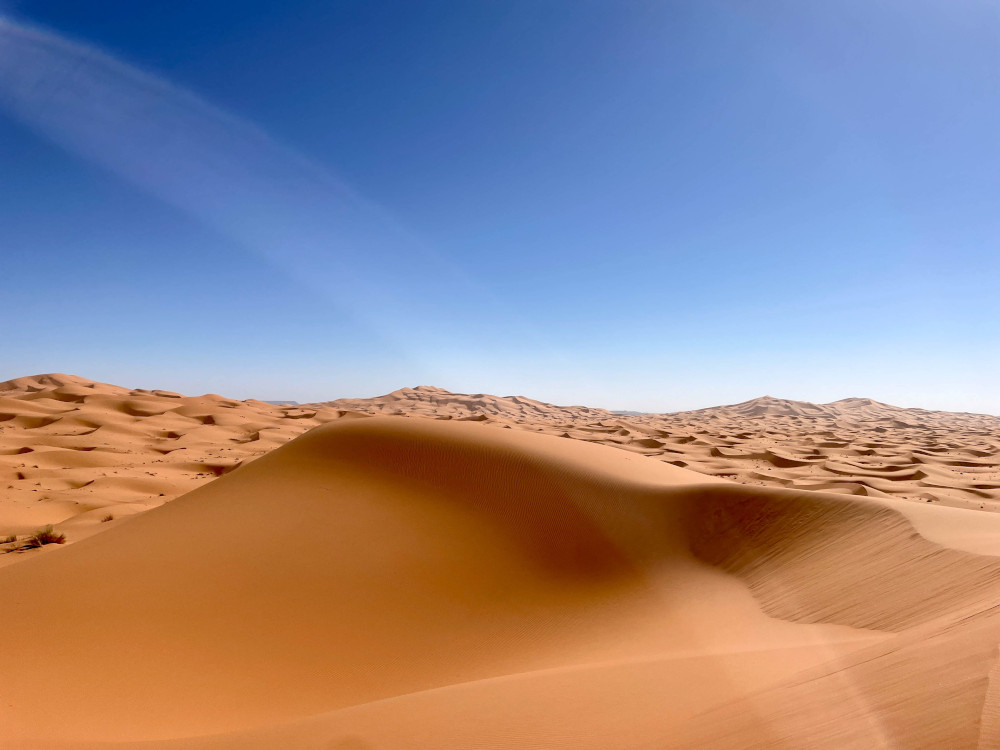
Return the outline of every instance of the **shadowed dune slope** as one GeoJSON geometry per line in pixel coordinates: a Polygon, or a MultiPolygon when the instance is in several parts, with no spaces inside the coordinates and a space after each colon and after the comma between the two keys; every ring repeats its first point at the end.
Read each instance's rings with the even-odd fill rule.
{"type": "Polygon", "coordinates": [[[803,710],[820,719],[834,716],[915,731],[929,722],[948,747],[976,747],[994,712],[989,684],[998,641],[992,608],[1000,599],[1000,560],[941,546],[917,531],[935,526],[928,510],[951,513],[938,538],[960,537],[971,511],[925,507],[915,527],[904,513],[907,503],[738,486],[608,447],[463,422],[374,418],[323,425],[222,478],[91,538],[0,570],[0,598],[14,613],[0,620],[0,720],[10,747],[121,748],[546,748],[667,747],[708,736],[721,747],[747,747],[770,732],[795,746],[837,747],[798,715],[783,715],[775,691],[795,691],[803,710]],[[760,701],[774,725],[738,727],[749,700],[760,701]],[[937,690],[964,709],[928,719],[925,703],[937,690]],[[826,704],[846,696],[856,699],[855,714],[826,704]],[[938,681],[913,688],[933,665],[938,681]]]}

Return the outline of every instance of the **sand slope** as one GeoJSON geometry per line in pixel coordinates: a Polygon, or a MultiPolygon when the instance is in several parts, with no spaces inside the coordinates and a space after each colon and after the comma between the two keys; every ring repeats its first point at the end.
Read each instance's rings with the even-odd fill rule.
{"type": "MultiPolygon", "coordinates": [[[[429,386],[403,389],[372,399],[347,399],[308,405],[277,405],[255,400],[240,401],[213,394],[191,397],[163,390],[130,389],[57,373],[0,382],[0,540],[16,535],[16,544],[0,543],[0,552],[17,547],[36,529],[50,523],[72,543],[105,529],[119,519],[155,507],[201,485],[323,423],[370,414],[476,422],[611,446],[708,475],[750,485],[827,491],[987,510],[1000,508],[1000,418],[899,408],[861,398],[819,405],[764,397],[736,405],[676,414],[620,416],[602,409],[557,406],[526,398],[454,393],[429,386]]],[[[21,562],[26,554],[0,554],[0,567],[21,562]]]]}
{"type": "Polygon", "coordinates": [[[0,620],[0,723],[10,747],[274,748],[427,748],[788,747],[989,747],[995,725],[1000,558],[973,554],[962,547],[1000,549],[1000,528],[993,515],[897,501],[736,485],[605,446],[454,420],[378,418],[333,421],[166,505],[124,521],[99,535],[0,570],[0,601],[13,603],[14,615],[0,620]]]}
{"type": "MultiPolygon", "coordinates": [[[[255,458],[320,423],[343,416],[336,408],[321,411],[286,408],[255,401],[239,401],[212,394],[192,398],[166,391],[123,388],[70,375],[57,374],[28,377],[0,383],[0,539],[12,535],[25,536],[44,524],[53,524],[73,542],[106,528],[101,521],[109,516],[118,519],[158,506],[255,458]]],[[[20,555],[0,555],[0,565],[19,561],[20,555]]]]}

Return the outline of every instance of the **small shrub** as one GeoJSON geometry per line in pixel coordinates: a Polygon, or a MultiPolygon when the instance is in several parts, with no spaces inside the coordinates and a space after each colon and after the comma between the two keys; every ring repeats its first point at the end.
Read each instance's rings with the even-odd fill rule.
{"type": "Polygon", "coordinates": [[[17,541],[17,534],[11,534],[5,537],[4,537],[1,543],[12,543],[17,541]]]}
{"type": "Polygon", "coordinates": [[[25,547],[36,548],[48,544],[61,544],[65,543],[66,539],[65,535],[54,531],[52,526],[48,525],[34,533],[25,543],[25,547]]]}
{"type": "Polygon", "coordinates": [[[101,522],[109,522],[115,519],[113,514],[108,514],[101,519],[101,522]]]}

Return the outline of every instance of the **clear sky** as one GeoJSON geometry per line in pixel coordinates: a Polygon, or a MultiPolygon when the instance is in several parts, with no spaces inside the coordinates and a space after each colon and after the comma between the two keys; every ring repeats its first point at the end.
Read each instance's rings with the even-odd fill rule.
{"type": "Polygon", "coordinates": [[[149,0],[0,0],[0,279],[4,319],[0,380],[54,370],[131,386],[303,401],[369,395],[417,384],[614,408],[672,410],[736,402],[763,394],[817,401],[860,395],[902,405],[1000,413],[1000,6],[992,0],[563,0],[271,0],[149,0]]]}

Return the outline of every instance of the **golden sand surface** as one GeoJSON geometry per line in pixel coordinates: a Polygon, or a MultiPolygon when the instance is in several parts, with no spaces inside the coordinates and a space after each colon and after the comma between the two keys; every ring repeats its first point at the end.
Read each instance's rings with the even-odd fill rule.
{"type": "Polygon", "coordinates": [[[996,748],[1000,739],[1000,518],[955,493],[976,490],[985,509],[996,496],[989,463],[997,448],[992,418],[900,410],[860,400],[816,405],[766,399],[688,414],[623,416],[600,410],[417,388],[374,399],[296,406],[121,388],[59,374],[0,383],[0,530],[18,538],[4,549],[19,549],[36,526],[51,523],[69,542],[0,555],[0,723],[3,748],[165,750],[445,748],[996,748]]]}
{"type": "Polygon", "coordinates": [[[826,405],[764,397],[739,404],[671,414],[617,415],[606,410],[583,407],[559,407],[520,397],[455,394],[436,388],[419,386],[372,399],[341,399],[327,404],[370,414],[398,414],[457,419],[472,419],[622,448],[702,473],[746,484],[896,498],[987,510],[1000,509],[1000,417],[897,407],[862,398],[847,398],[826,405]]]}

